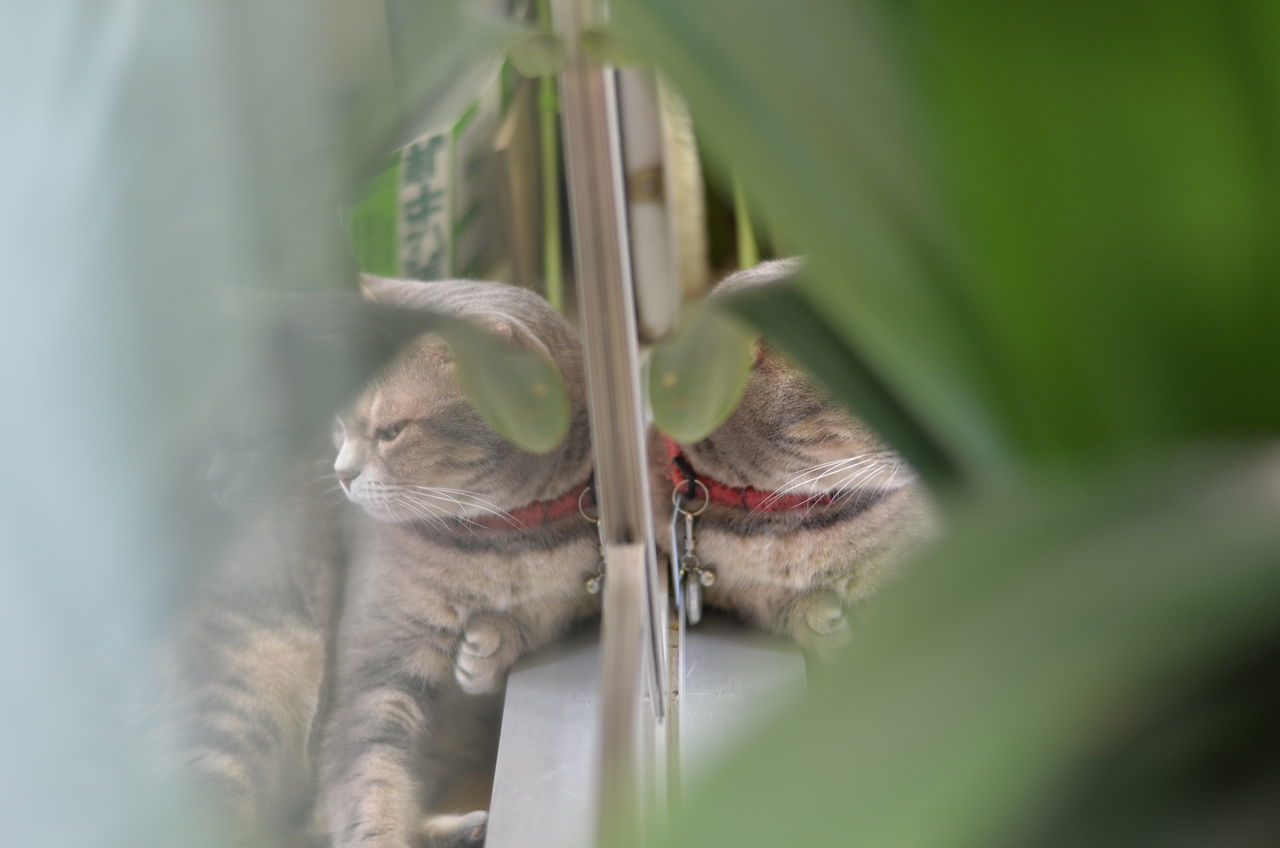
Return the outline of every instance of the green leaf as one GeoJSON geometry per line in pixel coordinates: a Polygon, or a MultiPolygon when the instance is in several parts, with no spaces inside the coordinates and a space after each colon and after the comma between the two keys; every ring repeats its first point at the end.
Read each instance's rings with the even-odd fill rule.
{"type": "Polygon", "coordinates": [[[534,453],[548,453],[562,442],[570,427],[570,404],[563,380],[551,361],[539,355],[507,345],[491,334],[460,321],[456,321],[441,332],[454,351],[457,375],[464,391],[484,420],[498,432],[521,449],[534,453]]]}
{"type": "Polygon", "coordinates": [[[537,30],[530,30],[507,49],[507,58],[522,75],[533,78],[553,75],[562,69],[565,57],[563,46],[559,37],[551,33],[537,30]]]}
{"type": "Polygon", "coordinates": [[[749,379],[753,360],[754,334],[714,304],[701,304],[688,315],[673,335],[654,349],[649,368],[649,399],[656,426],[679,442],[693,443],[709,435],[729,416],[737,405],[749,379]]]}
{"type": "Polygon", "coordinates": [[[614,67],[624,67],[639,64],[644,59],[627,40],[619,35],[615,28],[600,27],[586,30],[581,36],[581,47],[584,54],[593,60],[601,64],[614,67]]]}
{"type": "MultiPolygon", "coordinates": [[[[1278,644],[1274,600],[1280,593],[1280,525],[1273,519],[1280,507],[1280,457],[1274,453],[1202,457],[1174,468],[1122,469],[1078,478],[1069,486],[1014,491],[958,509],[951,538],[855,620],[855,639],[847,655],[815,680],[813,697],[781,714],[763,733],[736,746],[723,762],[694,781],[661,846],[893,845],[917,848],[1041,844],[1026,837],[1055,816],[1067,795],[1101,777],[1086,770],[1127,761],[1137,739],[1173,698],[1264,645],[1273,658],[1278,644]]],[[[1234,745],[1221,716],[1203,712],[1171,731],[1164,769],[1145,784],[1110,784],[1123,793],[1104,808],[1076,808],[1075,834],[1114,825],[1160,827],[1181,810],[1169,803],[1195,774],[1172,771],[1185,744],[1216,728],[1234,745]]],[[[1272,735],[1238,737],[1236,760],[1208,759],[1191,790],[1202,812],[1217,815],[1211,781],[1218,777],[1229,804],[1249,797],[1279,766],[1276,749],[1255,746],[1272,735]],[[1231,763],[1257,763],[1257,768],[1232,769],[1231,763]]],[[[1267,844],[1225,838],[1237,824],[1228,815],[1216,820],[1222,830],[1193,844],[1267,844]]],[[[1214,819],[1188,821],[1188,837],[1214,819]]],[[[1152,839],[1107,844],[1171,844],[1152,839]]]]}
{"type": "Polygon", "coordinates": [[[845,341],[861,350],[917,418],[930,420],[968,475],[979,476],[1008,463],[1009,450],[1001,423],[971,397],[985,379],[981,349],[975,344],[969,307],[955,298],[948,281],[957,263],[948,229],[934,191],[915,112],[887,24],[867,4],[842,0],[803,0],[799,6],[758,0],[683,3],[678,0],[621,0],[613,6],[617,26],[671,79],[690,105],[701,138],[741,180],[772,232],[810,258],[805,294],[845,341]]]}
{"type": "Polygon", "coordinates": [[[289,434],[294,445],[305,446],[328,427],[333,412],[351,401],[406,343],[426,332],[439,333],[452,348],[460,386],[483,419],[505,438],[524,450],[543,454],[559,444],[569,428],[569,402],[564,383],[554,365],[543,356],[515,347],[493,334],[456,317],[417,308],[406,310],[369,302],[354,294],[307,294],[256,296],[249,301],[255,320],[265,322],[263,336],[271,341],[262,372],[266,382],[248,395],[251,405],[279,409],[289,420],[268,422],[275,435],[289,434]]]}
{"type": "Polygon", "coordinates": [[[810,258],[805,297],[886,382],[913,416],[929,424],[971,480],[1146,451],[1172,453],[1188,439],[1246,439],[1280,431],[1280,386],[1270,375],[1280,357],[1280,250],[1269,222],[1280,219],[1280,49],[1280,11],[1266,3],[1160,2],[1035,5],[988,0],[979,4],[740,0],[616,0],[616,24],[681,89],[711,150],[742,177],[768,226],[810,258]]]}

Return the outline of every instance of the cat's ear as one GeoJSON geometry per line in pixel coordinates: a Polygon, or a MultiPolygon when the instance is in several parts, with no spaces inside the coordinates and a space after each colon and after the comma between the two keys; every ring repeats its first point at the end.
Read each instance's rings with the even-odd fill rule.
{"type": "Polygon", "coordinates": [[[386,306],[410,308],[422,297],[422,289],[423,283],[415,281],[380,277],[372,274],[360,274],[360,293],[366,300],[386,306]]]}

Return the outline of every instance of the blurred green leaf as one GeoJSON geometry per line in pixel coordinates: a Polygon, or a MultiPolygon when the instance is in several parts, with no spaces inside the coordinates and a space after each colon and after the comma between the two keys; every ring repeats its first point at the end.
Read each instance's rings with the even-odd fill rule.
{"type": "Polygon", "coordinates": [[[1191,698],[1189,728],[1148,734],[1168,699],[1214,689],[1224,666],[1248,667],[1249,651],[1276,646],[1278,464],[1275,455],[1164,468],[1204,443],[1251,444],[1280,434],[1280,239],[1280,7],[1273,3],[1147,0],[1064,4],[750,0],[614,0],[615,21],[687,96],[700,130],[784,241],[810,257],[800,299],[762,294],[737,306],[938,480],[948,464],[971,503],[951,506],[954,538],[918,566],[914,579],[870,607],[848,660],[830,674],[815,698],[748,743],[686,799],[669,844],[926,846],[1077,845],[1269,844],[1267,799],[1280,781],[1275,747],[1250,747],[1232,723],[1259,716],[1260,686],[1228,705],[1191,698]],[[1245,757],[1253,770],[1221,771],[1245,757]]]}
{"type": "Polygon", "coordinates": [[[657,427],[681,443],[692,443],[706,437],[727,419],[737,405],[750,377],[753,360],[754,334],[715,304],[703,303],[691,310],[674,333],[653,349],[649,367],[649,401],[657,427]]]}
{"type": "Polygon", "coordinates": [[[586,56],[601,64],[614,67],[625,67],[638,64],[643,60],[643,56],[614,28],[608,26],[585,30],[581,36],[581,49],[586,56]]]}
{"type": "MultiPolygon", "coordinates": [[[[394,92],[391,98],[365,98],[357,102],[350,128],[354,141],[352,153],[360,180],[349,187],[353,193],[386,167],[385,154],[414,140],[426,130],[433,130],[457,118],[453,111],[461,108],[457,92],[467,90],[467,83],[494,68],[506,50],[538,31],[495,13],[490,6],[458,0],[434,0],[430,4],[411,0],[387,0],[385,9],[394,92]]],[[[360,6],[366,19],[379,17],[376,9],[360,6]]]]}
{"type": "Polygon", "coordinates": [[[536,30],[530,30],[507,49],[506,54],[509,61],[522,75],[532,78],[553,75],[564,66],[564,50],[560,39],[552,33],[536,30]]]}
{"type": "Polygon", "coordinates": [[[1280,219],[1280,184],[1274,151],[1280,148],[1280,13],[1273,4],[1238,2],[1095,2],[1049,7],[988,0],[979,4],[737,0],[617,0],[616,25],[681,88],[708,143],[744,180],[773,229],[811,258],[804,296],[918,420],[928,423],[969,480],[1017,476],[1034,466],[1068,467],[1080,458],[1172,451],[1187,438],[1235,439],[1280,431],[1280,386],[1270,375],[1280,358],[1280,252],[1270,222],[1280,219]]]}
{"type": "Polygon", "coordinates": [[[334,411],[352,400],[406,343],[426,332],[437,332],[452,347],[459,383],[481,417],[510,442],[530,452],[544,453],[559,445],[569,428],[569,402],[564,383],[554,365],[544,357],[512,346],[504,340],[457,317],[421,309],[399,309],[367,301],[356,295],[314,293],[253,298],[253,313],[268,324],[272,354],[267,358],[269,385],[263,389],[293,417],[292,443],[303,447],[328,428],[334,411]],[[281,405],[280,391],[290,392],[281,405]]]}
{"type": "Polygon", "coordinates": [[[1040,9],[987,0],[962,12],[946,3],[921,3],[909,37],[927,50],[919,69],[957,227],[969,254],[966,297],[979,313],[977,325],[998,351],[999,389],[984,401],[1006,419],[1023,453],[1063,464],[1082,454],[1105,455],[1168,450],[1191,438],[1236,439],[1280,432],[1280,389],[1271,375],[1280,356],[1280,252],[1271,222],[1280,219],[1276,151],[1280,146],[1280,17],[1276,4],[1241,2],[1094,2],[1040,9]]]}
{"type": "MultiPolygon", "coordinates": [[[[1280,593],[1279,455],[1272,453],[1201,457],[1173,468],[1123,469],[1084,475],[1068,486],[1015,491],[958,508],[954,534],[942,548],[913,565],[907,579],[884,594],[855,621],[855,639],[849,653],[815,679],[813,696],[785,713],[698,780],[686,775],[687,796],[662,846],[899,845],[917,848],[1036,844],[1024,840],[1088,774],[1080,771],[1106,752],[1122,756],[1166,700],[1262,645],[1280,646],[1274,600],[1280,593]]],[[[1131,797],[1174,789],[1170,783],[1118,786],[1132,796],[1109,799],[1111,811],[1132,816],[1131,797]]],[[[1245,797],[1280,766],[1274,760],[1235,788],[1245,797]]],[[[1198,844],[1231,844],[1231,816],[1223,816],[1220,831],[1198,844]]],[[[1079,830],[1106,821],[1076,822],[1079,830]]],[[[1235,779],[1219,770],[1208,778],[1235,779]]]]}
{"type": "Polygon", "coordinates": [[[465,392],[483,419],[498,432],[521,449],[534,453],[546,453],[558,446],[569,432],[570,404],[563,380],[551,361],[539,355],[506,345],[492,335],[463,322],[455,322],[441,332],[454,351],[458,378],[465,392]]]}
{"type": "Polygon", "coordinates": [[[985,382],[983,351],[975,349],[970,308],[956,299],[950,283],[958,263],[931,181],[913,101],[894,54],[892,32],[868,4],[843,0],[807,0],[793,5],[757,0],[710,0],[693,4],[670,0],[621,0],[613,5],[616,25],[641,52],[655,60],[690,104],[698,131],[726,168],[739,176],[771,229],[810,258],[806,295],[844,340],[864,351],[866,366],[898,389],[901,401],[917,419],[935,421],[937,432],[967,475],[978,478],[1000,473],[1013,459],[1002,422],[974,399],[975,386],[985,382]]]}

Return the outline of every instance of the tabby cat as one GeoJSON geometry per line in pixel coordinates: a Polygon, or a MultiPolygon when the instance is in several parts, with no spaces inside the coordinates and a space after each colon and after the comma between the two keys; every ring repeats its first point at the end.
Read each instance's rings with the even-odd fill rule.
{"type": "Polygon", "coordinates": [[[591,461],[580,346],[573,329],[536,294],[508,286],[466,281],[426,283],[365,277],[365,296],[389,306],[431,309],[469,320],[553,362],[564,379],[571,406],[571,429],[560,447],[541,457],[514,448],[481,420],[459,389],[447,345],[430,334],[412,342],[339,419],[324,481],[309,467],[286,499],[259,506],[251,531],[243,535],[187,612],[163,711],[187,766],[230,805],[240,843],[392,847],[481,844],[487,821],[484,778],[493,766],[502,686],[512,662],[597,609],[584,584],[600,568],[596,532],[579,510],[594,508],[588,485],[591,461]],[[462,815],[443,814],[451,791],[462,815]],[[468,774],[480,775],[479,789],[466,785],[468,774]]]}
{"type": "Polygon", "coordinates": [[[181,758],[174,766],[196,781],[230,818],[226,823],[237,845],[287,844],[300,838],[314,792],[313,756],[315,720],[321,710],[340,595],[344,554],[340,528],[340,502],[329,483],[320,482],[318,466],[308,467],[280,498],[252,504],[252,519],[211,575],[193,592],[194,602],[181,616],[181,630],[165,661],[160,690],[142,710],[151,731],[169,732],[162,749],[181,758]]]}
{"type": "MultiPolygon", "coordinates": [[[[681,446],[655,432],[650,449],[658,516],[671,516],[674,491],[684,496],[682,506],[691,512],[707,506],[695,520],[696,554],[707,572],[701,590],[708,605],[730,611],[752,623],[793,638],[813,654],[830,655],[850,638],[846,610],[882,586],[906,554],[932,535],[935,522],[929,498],[909,465],[862,423],[823,394],[796,366],[767,344],[758,343],[754,368],[740,404],[722,425],[701,441],[681,446]]],[[[732,275],[717,285],[713,297],[741,287],[783,282],[800,270],[799,260],[770,261],[732,275]]]]}
{"type": "Polygon", "coordinates": [[[335,848],[407,848],[411,845],[469,845],[483,842],[487,813],[478,809],[445,815],[442,793],[463,774],[490,772],[495,758],[500,687],[518,655],[552,641],[573,622],[596,611],[595,599],[584,587],[600,566],[595,528],[579,512],[579,501],[588,490],[591,462],[581,350],[573,330],[539,296],[509,286],[468,282],[420,283],[369,278],[365,285],[380,302],[408,308],[428,307],[474,321],[523,348],[550,358],[564,378],[571,403],[571,430],[560,446],[544,456],[526,453],[507,442],[481,419],[459,390],[447,345],[430,335],[414,342],[339,420],[335,471],[349,501],[360,508],[350,515],[350,561],[337,640],[332,712],[322,735],[321,809],[335,848]]]}

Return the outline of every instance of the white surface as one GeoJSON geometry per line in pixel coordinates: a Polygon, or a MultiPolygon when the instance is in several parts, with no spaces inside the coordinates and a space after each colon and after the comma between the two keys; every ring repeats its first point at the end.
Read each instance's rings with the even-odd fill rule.
{"type": "MultiPolygon", "coordinates": [[[[599,743],[599,655],[594,628],[524,663],[511,677],[508,686],[486,848],[586,848],[594,843],[597,790],[596,747],[599,743]]],[[[804,659],[791,644],[711,615],[700,624],[688,630],[685,642],[685,673],[678,699],[680,711],[680,762],[685,781],[789,700],[799,696],[805,688],[804,659]]]]}
{"type": "Polygon", "coordinates": [[[599,741],[600,703],[598,633],[593,627],[563,645],[535,656],[512,674],[508,684],[490,813],[486,848],[585,848],[593,843],[597,791],[596,752],[599,741]]]}

